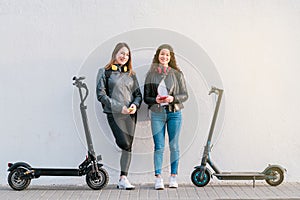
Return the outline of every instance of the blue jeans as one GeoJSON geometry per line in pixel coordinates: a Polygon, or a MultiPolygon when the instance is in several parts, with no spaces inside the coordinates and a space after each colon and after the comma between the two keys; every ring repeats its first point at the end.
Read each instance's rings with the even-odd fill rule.
{"type": "Polygon", "coordinates": [[[171,174],[178,174],[179,150],[179,136],[182,123],[182,115],[181,111],[173,112],[169,112],[168,110],[164,110],[161,112],[151,112],[151,125],[152,133],[154,141],[154,157],[155,175],[161,174],[161,170],[163,161],[163,157],[165,144],[165,131],[167,127],[167,129],[169,140],[170,156],[171,170],[171,174]]]}

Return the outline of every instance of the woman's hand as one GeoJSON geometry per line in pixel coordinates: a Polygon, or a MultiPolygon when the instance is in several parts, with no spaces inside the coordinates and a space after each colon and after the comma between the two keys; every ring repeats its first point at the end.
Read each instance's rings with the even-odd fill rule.
{"type": "Polygon", "coordinates": [[[134,114],[137,110],[137,108],[135,104],[130,104],[132,105],[128,108],[129,114],[134,114]]]}
{"type": "Polygon", "coordinates": [[[123,106],[121,113],[124,114],[134,114],[136,112],[137,108],[135,104],[130,104],[132,105],[128,108],[125,106],[123,106]]]}
{"type": "Polygon", "coordinates": [[[166,96],[168,97],[164,100],[168,103],[172,103],[174,101],[174,97],[172,96],[166,96]]]}
{"type": "Polygon", "coordinates": [[[157,95],[156,100],[156,101],[158,104],[163,103],[170,103],[174,101],[174,97],[169,95],[165,96],[163,96],[157,95]]]}
{"type": "Polygon", "coordinates": [[[124,114],[129,114],[128,108],[125,106],[123,106],[121,113],[124,114]]]}

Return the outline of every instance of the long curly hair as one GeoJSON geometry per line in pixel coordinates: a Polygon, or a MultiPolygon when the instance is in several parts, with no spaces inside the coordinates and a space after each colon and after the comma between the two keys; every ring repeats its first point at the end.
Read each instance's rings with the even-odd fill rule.
{"type": "Polygon", "coordinates": [[[154,56],[152,62],[150,69],[150,71],[156,71],[159,66],[159,55],[161,50],[164,49],[168,49],[170,52],[170,62],[168,64],[171,68],[177,71],[180,71],[179,66],[178,68],[177,64],[174,51],[170,44],[163,44],[158,47],[154,56]]]}

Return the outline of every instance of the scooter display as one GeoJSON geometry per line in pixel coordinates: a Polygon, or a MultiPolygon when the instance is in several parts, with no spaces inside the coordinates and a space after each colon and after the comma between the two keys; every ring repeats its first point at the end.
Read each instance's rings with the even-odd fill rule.
{"type": "Polygon", "coordinates": [[[8,163],[8,169],[9,173],[8,178],[8,183],[12,189],[17,190],[23,190],[27,188],[31,182],[31,179],[38,178],[41,176],[82,176],[86,175],[86,182],[88,186],[92,189],[97,190],[104,188],[108,184],[109,178],[107,171],[103,168],[103,164],[99,163],[102,160],[101,155],[96,156],[93,146],[92,139],[88,124],[88,120],[86,111],[88,107],[84,104],[89,92],[87,85],[82,81],[86,78],[82,77],[73,77],[73,85],[78,88],[79,92],[80,100],[80,110],[81,112],[83,125],[85,133],[88,150],[87,155],[84,161],[76,168],[71,169],[61,168],[35,168],[24,162],[8,163]]]}
{"type": "Polygon", "coordinates": [[[212,146],[211,147],[211,142],[218,113],[223,93],[223,90],[215,87],[212,87],[210,91],[209,90],[209,95],[214,94],[218,96],[212,120],[210,127],[209,133],[204,151],[202,156],[201,165],[195,167],[195,168],[191,175],[191,179],[194,185],[200,187],[206,186],[210,182],[211,177],[215,176],[220,180],[253,180],[253,187],[255,187],[255,180],[265,180],[269,185],[274,186],[278,186],[283,182],[285,169],[279,165],[270,165],[265,168],[262,172],[224,172],[220,171],[212,161],[210,155],[211,150],[212,146]],[[214,172],[211,172],[207,165],[208,164],[214,172]]]}

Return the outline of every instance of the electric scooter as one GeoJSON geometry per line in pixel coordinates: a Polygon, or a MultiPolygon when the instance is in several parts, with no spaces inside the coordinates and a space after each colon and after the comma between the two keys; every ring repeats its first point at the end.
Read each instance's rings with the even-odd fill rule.
{"type": "Polygon", "coordinates": [[[104,188],[108,183],[109,177],[107,171],[103,168],[103,164],[98,162],[102,160],[101,155],[96,156],[93,146],[91,134],[89,129],[87,115],[86,111],[87,107],[84,103],[87,98],[89,91],[86,84],[83,83],[84,77],[73,77],[73,85],[79,89],[80,101],[80,108],[88,149],[87,155],[85,160],[76,168],[71,169],[61,168],[35,168],[24,162],[8,163],[8,171],[10,172],[8,176],[8,182],[11,188],[15,190],[24,190],[30,185],[31,179],[38,178],[41,176],[82,176],[86,175],[86,182],[88,186],[92,189],[97,190],[104,188]]]}
{"type": "Polygon", "coordinates": [[[216,121],[223,93],[223,90],[215,87],[212,87],[208,95],[214,94],[218,96],[213,116],[206,145],[204,148],[201,164],[200,166],[196,166],[194,170],[191,175],[191,179],[194,185],[199,187],[203,187],[207,185],[213,176],[217,177],[217,179],[222,180],[253,180],[253,187],[255,187],[255,180],[265,180],[269,185],[274,186],[278,186],[283,182],[284,178],[284,173],[286,170],[282,167],[278,165],[269,165],[264,171],[260,172],[224,172],[220,171],[212,161],[210,156],[211,148],[211,142],[216,121]],[[214,172],[212,173],[207,166],[207,163],[211,167],[214,172]]]}

